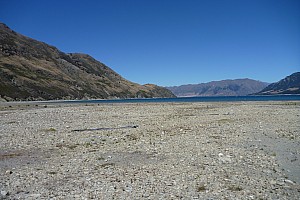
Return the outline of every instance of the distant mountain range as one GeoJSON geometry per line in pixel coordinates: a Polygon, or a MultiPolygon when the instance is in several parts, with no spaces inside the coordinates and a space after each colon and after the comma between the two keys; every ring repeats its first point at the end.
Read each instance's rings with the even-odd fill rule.
{"type": "Polygon", "coordinates": [[[269,85],[261,91],[255,94],[260,95],[267,95],[286,94],[300,94],[300,72],[296,72],[277,82],[269,85]]]}
{"type": "Polygon", "coordinates": [[[62,52],[55,47],[47,44],[27,37],[15,32],[4,24],[0,22],[0,99],[8,100],[41,100],[64,99],[107,99],[118,98],[171,97],[175,97],[170,91],[165,88],[150,84],[140,85],[129,81],[125,79],[104,64],[85,54],[73,53],[66,53],[62,52]]]}
{"type": "Polygon", "coordinates": [[[228,80],[214,81],[206,83],[195,84],[183,85],[179,86],[167,87],[174,94],[179,97],[190,96],[242,96],[251,94],[256,93],[260,91],[265,88],[268,84],[268,83],[263,82],[250,79],[237,79],[233,80],[228,80]]]}

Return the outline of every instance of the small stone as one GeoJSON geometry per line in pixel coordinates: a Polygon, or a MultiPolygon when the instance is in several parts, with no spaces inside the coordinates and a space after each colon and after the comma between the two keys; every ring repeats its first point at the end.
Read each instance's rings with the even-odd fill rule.
{"type": "Polygon", "coordinates": [[[295,183],[292,181],[287,179],[285,180],[284,181],[284,182],[290,184],[294,185],[295,183]]]}
{"type": "Polygon", "coordinates": [[[285,183],[283,182],[277,182],[277,185],[283,186],[285,183]]]}
{"type": "Polygon", "coordinates": [[[169,186],[173,186],[173,183],[171,182],[167,182],[166,185],[169,186]]]}
{"type": "Polygon", "coordinates": [[[7,175],[14,173],[10,170],[8,170],[4,173],[7,174],[9,174],[7,175]]]}
{"type": "Polygon", "coordinates": [[[206,184],[202,182],[200,183],[198,183],[197,186],[197,192],[203,192],[207,190],[206,188],[206,184]]]}
{"type": "Polygon", "coordinates": [[[229,155],[224,156],[224,154],[223,153],[219,153],[218,156],[219,156],[219,160],[223,163],[231,163],[232,161],[229,155]]]}
{"type": "Polygon", "coordinates": [[[38,198],[42,195],[40,194],[31,194],[30,197],[38,199],[36,198],[38,198]]]}
{"type": "Polygon", "coordinates": [[[1,191],[1,195],[4,197],[8,196],[9,194],[9,192],[7,191],[1,191]]]}

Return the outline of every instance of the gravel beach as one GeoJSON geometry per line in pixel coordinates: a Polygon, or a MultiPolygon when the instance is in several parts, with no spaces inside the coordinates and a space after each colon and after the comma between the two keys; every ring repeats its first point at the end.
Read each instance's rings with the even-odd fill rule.
{"type": "Polygon", "coordinates": [[[103,104],[45,105],[32,103],[14,104],[0,103],[0,199],[300,199],[300,102],[224,102],[222,103],[161,103],[103,104]]]}

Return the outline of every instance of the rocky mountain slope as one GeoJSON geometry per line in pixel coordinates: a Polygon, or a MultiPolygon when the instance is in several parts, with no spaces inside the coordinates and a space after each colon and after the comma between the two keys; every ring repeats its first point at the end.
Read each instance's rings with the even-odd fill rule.
{"type": "Polygon", "coordinates": [[[267,83],[249,79],[236,79],[234,80],[230,80],[214,81],[206,83],[194,84],[184,85],[171,87],[167,87],[167,89],[171,90],[176,96],[241,96],[251,94],[259,91],[266,87],[269,84],[267,83]]]}
{"type": "Polygon", "coordinates": [[[265,95],[284,94],[300,94],[300,72],[296,72],[279,81],[275,83],[270,84],[270,85],[261,91],[255,94],[261,95],[265,95]]]}
{"type": "Polygon", "coordinates": [[[7,100],[40,100],[63,99],[82,99],[99,98],[103,99],[116,98],[171,97],[175,97],[170,91],[162,87],[151,85],[140,85],[126,80],[107,66],[88,55],[84,54],[72,53],[69,54],[62,52],[55,47],[47,44],[27,37],[15,32],[4,24],[0,22],[0,98],[7,100]]]}

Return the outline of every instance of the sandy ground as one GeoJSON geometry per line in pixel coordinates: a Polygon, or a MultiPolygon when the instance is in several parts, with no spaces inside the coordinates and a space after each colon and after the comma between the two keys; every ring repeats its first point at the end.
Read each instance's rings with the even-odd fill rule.
{"type": "Polygon", "coordinates": [[[17,104],[0,104],[0,199],[197,199],[300,199],[300,102],[237,102],[235,103],[168,103],[67,105],[17,104]]]}

